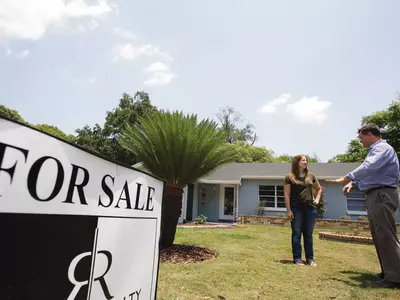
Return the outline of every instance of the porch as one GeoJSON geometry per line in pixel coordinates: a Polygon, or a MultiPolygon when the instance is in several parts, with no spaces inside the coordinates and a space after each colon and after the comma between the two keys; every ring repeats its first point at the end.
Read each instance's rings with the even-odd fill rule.
{"type": "Polygon", "coordinates": [[[194,221],[197,216],[203,215],[207,217],[207,222],[213,222],[235,224],[239,221],[238,220],[239,184],[215,183],[194,183],[196,184],[191,184],[185,187],[182,202],[182,212],[179,221],[180,224],[187,222],[194,221]]]}

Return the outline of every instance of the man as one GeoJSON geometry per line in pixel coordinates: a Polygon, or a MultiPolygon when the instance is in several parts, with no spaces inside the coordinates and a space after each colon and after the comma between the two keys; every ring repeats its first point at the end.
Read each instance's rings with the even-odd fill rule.
{"type": "Polygon", "coordinates": [[[380,275],[381,280],[373,282],[373,284],[381,287],[394,288],[400,288],[400,245],[396,230],[395,215],[399,205],[399,195],[397,189],[399,182],[399,163],[397,155],[393,147],[381,139],[381,133],[378,127],[373,124],[367,124],[358,130],[359,138],[361,143],[365,148],[369,148],[369,152],[363,163],[357,168],[343,177],[335,180],[328,180],[326,181],[337,183],[347,183],[342,190],[345,195],[355,186],[366,194],[366,204],[370,228],[372,236],[381,267],[382,272],[380,275]]]}

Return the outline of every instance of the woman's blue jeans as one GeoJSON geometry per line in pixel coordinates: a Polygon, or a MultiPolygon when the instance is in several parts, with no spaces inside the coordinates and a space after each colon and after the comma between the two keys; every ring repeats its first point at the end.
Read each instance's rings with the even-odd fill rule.
{"type": "Polygon", "coordinates": [[[292,247],[293,257],[294,261],[300,260],[302,256],[301,235],[303,235],[304,239],[304,248],[306,257],[306,261],[314,260],[313,241],[313,234],[314,226],[316,221],[317,213],[317,209],[312,207],[308,208],[304,208],[292,207],[291,209],[295,218],[291,221],[292,235],[292,247]]]}

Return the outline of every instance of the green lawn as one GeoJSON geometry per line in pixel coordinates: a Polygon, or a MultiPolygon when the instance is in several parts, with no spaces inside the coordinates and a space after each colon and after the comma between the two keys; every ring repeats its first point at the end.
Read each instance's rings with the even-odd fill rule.
{"type": "Polygon", "coordinates": [[[201,299],[297,299],[400,299],[400,290],[390,290],[367,287],[363,284],[364,280],[375,279],[374,273],[379,272],[379,267],[374,246],[319,240],[316,231],[314,235],[315,260],[319,267],[301,266],[296,266],[291,263],[290,229],[283,227],[251,226],[240,226],[235,229],[200,229],[178,228],[176,243],[187,244],[193,244],[213,249],[218,252],[218,258],[197,264],[161,264],[158,287],[158,299],[190,300],[201,299]]]}

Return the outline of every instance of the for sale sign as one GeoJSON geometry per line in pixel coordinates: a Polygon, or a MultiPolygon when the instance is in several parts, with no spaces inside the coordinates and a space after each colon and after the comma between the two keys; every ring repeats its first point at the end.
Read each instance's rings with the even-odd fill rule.
{"type": "Polygon", "coordinates": [[[142,172],[109,161],[26,126],[0,118],[0,300],[120,300],[155,299],[158,270],[163,181],[142,172]]]}

